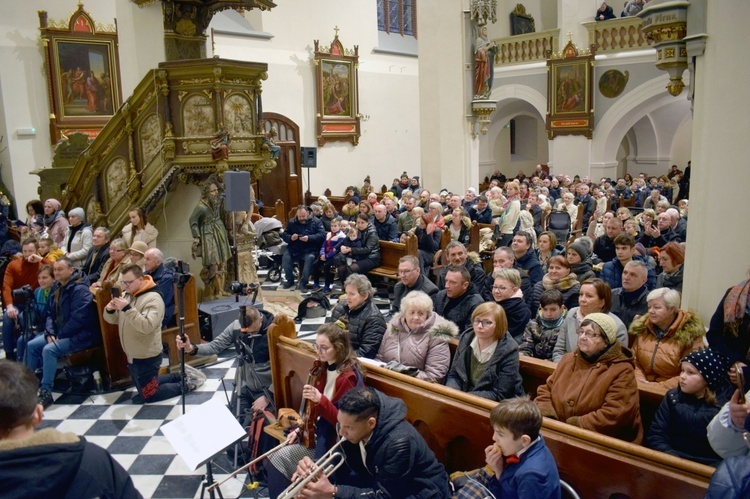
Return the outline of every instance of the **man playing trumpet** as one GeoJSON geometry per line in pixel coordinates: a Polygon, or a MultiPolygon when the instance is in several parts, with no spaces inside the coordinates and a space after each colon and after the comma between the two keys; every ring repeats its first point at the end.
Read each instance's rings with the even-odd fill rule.
{"type": "Polygon", "coordinates": [[[406,415],[406,405],[399,399],[387,396],[372,388],[353,388],[342,397],[338,406],[339,434],[344,440],[340,447],[345,456],[345,464],[335,473],[335,485],[309,457],[303,458],[298,464],[295,479],[315,474],[317,479],[309,481],[299,493],[300,498],[351,498],[382,494],[386,497],[415,498],[450,498],[447,473],[414,427],[404,419],[406,415]]]}

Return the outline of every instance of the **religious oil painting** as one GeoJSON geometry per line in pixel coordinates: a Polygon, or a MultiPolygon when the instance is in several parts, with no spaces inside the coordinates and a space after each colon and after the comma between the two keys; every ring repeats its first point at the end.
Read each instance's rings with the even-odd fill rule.
{"type": "Polygon", "coordinates": [[[351,63],[347,62],[337,62],[322,60],[322,89],[323,93],[322,100],[324,103],[324,111],[326,116],[351,116],[350,90],[351,74],[351,63]]]}

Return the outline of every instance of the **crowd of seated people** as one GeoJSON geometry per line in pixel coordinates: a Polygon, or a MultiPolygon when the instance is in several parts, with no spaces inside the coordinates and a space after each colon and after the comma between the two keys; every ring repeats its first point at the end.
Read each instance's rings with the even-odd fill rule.
{"type": "Polygon", "coordinates": [[[173,272],[164,268],[164,256],[157,246],[158,230],[148,222],[146,212],[138,206],[129,211],[130,222],[112,241],[112,232],[106,226],[93,227],[88,223],[84,209],[77,206],[65,213],[59,201],[51,198],[44,201],[34,200],[26,204],[28,217],[20,232],[23,238],[19,252],[10,256],[10,263],[4,268],[2,301],[4,309],[2,335],[5,358],[24,363],[42,377],[38,401],[46,407],[51,403],[58,358],[97,346],[102,342],[95,302],[96,293],[101,289],[117,287],[121,290],[128,286],[121,272],[134,263],[158,289],[164,310],[159,320],[160,327],[174,325],[173,272]]]}
{"type": "MultiPolygon", "coordinates": [[[[705,415],[715,414],[728,399],[724,383],[730,379],[729,361],[744,361],[750,346],[746,306],[750,289],[746,284],[729,291],[706,338],[698,316],[679,307],[685,248],[687,204],[664,206],[661,197],[674,200],[669,182],[643,176],[593,182],[587,178],[551,177],[541,172],[529,178],[494,179],[482,190],[470,189],[462,196],[445,191],[430,193],[419,186],[419,178],[401,177],[385,195],[350,188],[349,202],[340,215],[330,201],[321,196],[312,208],[301,206],[282,234],[288,245],[284,263],[286,287],[295,286],[301,291],[320,289],[319,270],[324,270],[324,293],[335,290],[334,276],[338,277],[342,294],[330,320],[344,324],[355,355],[393,364],[418,378],[498,401],[523,394],[519,364],[522,355],[558,363],[553,375],[539,390],[536,402],[543,414],[577,426],[638,443],[644,438],[637,396],[638,386],[657,385],[667,389],[663,417],[678,417],[689,403],[707,407],[705,415]],[[376,291],[366,274],[380,263],[380,241],[396,242],[411,234],[419,240],[419,254],[401,257],[388,318],[383,316],[374,301],[376,291]],[[565,210],[582,204],[583,237],[565,242],[544,230],[543,217],[552,210],[565,210]],[[473,223],[494,224],[492,266],[486,273],[481,254],[470,251],[473,223]],[[700,352],[711,346],[710,358],[722,363],[720,376],[706,371],[700,352]],[[599,206],[608,189],[637,204],[616,208],[610,200],[599,206]],[[448,264],[434,272],[432,253],[443,249],[448,264]],[[533,221],[528,230],[521,230],[522,210],[533,221]],[[293,264],[301,265],[300,279],[294,283],[293,264]],[[698,372],[706,387],[689,384],[698,372]],[[651,198],[655,211],[643,210],[651,198]],[[437,237],[446,230],[451,238],[437,237]]],[[[72,276],[88,276],[91,291],[122,283],[122,269],[138,262],[159,288],[171,279],[163,267],[164,254],[150,246],[153,229],[142,212],[134,209],[128,234],[113,238],[106,228],[87,229],[82,210],[75,209],[59,242],[62,280],[54,273],[60,287],[68,267],[72,276]],[[85,249],[79,258],[70,256],[85,249]]],[[[20,282],[45,291],[50,277],[47,257],[40,255],[34,238],[13,267],[7,269],[2,298],[6,307],[3,331],[19,317],[10,293],[20,282]]],[[[668,424],[649,433],[645,443],[699,460],[715,458],[700,450],[683,449],[692,428],[676,436],[668,424]]],[[[51,234],[50,228],[61,220],[57,201],[48,199],[37,231],[41,241],[51,234]]],[[[13,339],[5,341],[7,358],[15,354],[13,339]]]]}

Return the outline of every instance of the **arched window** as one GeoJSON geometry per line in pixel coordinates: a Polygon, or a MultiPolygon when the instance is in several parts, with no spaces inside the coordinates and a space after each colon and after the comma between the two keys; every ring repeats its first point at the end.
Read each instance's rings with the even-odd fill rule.
{"type": "Polygon", "coordinates": [[[414,36],[416,39],[417,31],[416,0],[377,0],[377,8],[378,30],[391,33],[414,36]]]}

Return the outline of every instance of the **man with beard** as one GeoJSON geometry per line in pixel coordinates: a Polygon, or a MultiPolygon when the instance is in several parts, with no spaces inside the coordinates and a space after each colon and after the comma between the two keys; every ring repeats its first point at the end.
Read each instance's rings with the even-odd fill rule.
{"type": "Polygon", "coordinates": [[[193,257],[201,257],[203,261],[203,267],[200,276],[204,283],[204,301],[210,301],[224,296],[225,266],[231,255],[230,247],[226,228],[223,222],[221,203],[219,199],[220,183],[214,178],[209,178],[204,185],[201,199],[189,219],[190,227],[193,238],[193,257]]]}

